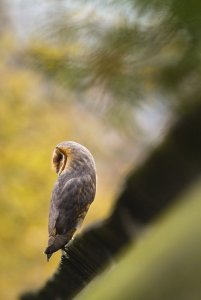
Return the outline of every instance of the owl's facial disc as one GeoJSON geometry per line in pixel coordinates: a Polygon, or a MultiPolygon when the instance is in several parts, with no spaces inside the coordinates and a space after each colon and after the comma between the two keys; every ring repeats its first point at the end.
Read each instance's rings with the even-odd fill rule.
{"type": "Polygon", "coordinates": [[[57,174],[60,175],[61,173],[64,169],[66,164],[67,158],[66,154],[60,149],[57,146],[53,154],[53,164],[55,168],[57,174]]]}

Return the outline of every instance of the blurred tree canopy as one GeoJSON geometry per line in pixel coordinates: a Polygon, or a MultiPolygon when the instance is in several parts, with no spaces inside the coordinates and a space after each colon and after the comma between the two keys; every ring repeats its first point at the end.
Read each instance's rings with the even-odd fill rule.
{"type": "MultiPolygon", "coordinates": [[[[125,105],[125,101],[133,103],[145,98],[152,93],[162,101],[168,101],[175,108],[180,107],[187,103],[196,101],[196,93],[199,93],[200,67],[200,25],[201,20],[199,15],[200,7],[199,1],[194,1],[189,5],[188,0],[181,3],[175,0],[169,1],[112,1],[105,3],[105,7],[98,1],[92,5],[92,9],[85,13],[83,17],[71,14],[62,5],[56,5],[60,8],[45,28],[41,43],[30,47],[27,53],[33,61],[33,65],[38,67],[47,75],[53,77],[64,85],[76,88],[76,92],[85,90],[102,89],[116,106],[119,99],[118,106],[125,105]],[[109,17],[110,9],[113,13],[111,19],[109,17]],[[117,13],[114,11],[118,8],[117,13]]],[[[90,1],[80,2],[80,9],[85,8],[90,1]]],[[[104,97],[101,97],[100,105],[104,105],[104,97]]]]}

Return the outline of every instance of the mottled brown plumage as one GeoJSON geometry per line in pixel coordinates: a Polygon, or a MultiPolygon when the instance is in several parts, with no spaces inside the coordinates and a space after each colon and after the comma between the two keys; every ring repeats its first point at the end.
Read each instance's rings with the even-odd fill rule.
{"type": "Polygon", "coordinates": [[[71,240],[76,230],[83,221],[91,203],[94,199],[96,191],[96,171],[94,159],[88,149],[77,143],[69,141],[70,142],[63,142],[57,145],[53,153],[52,163],[58,175],[58,179],[55,184],[52,194],[49,215],[49,222],[48,227],[49,235],[48,246],[45,251],[48,260],[54,252],[60,249],[63,249],[66,244],[71,240]]]}

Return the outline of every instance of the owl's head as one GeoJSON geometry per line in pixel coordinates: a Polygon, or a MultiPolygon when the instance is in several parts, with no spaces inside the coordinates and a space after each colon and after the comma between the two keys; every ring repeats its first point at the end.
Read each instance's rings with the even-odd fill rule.
{"type": "Polygon", "coordinates": [[[60,175],[64,169],[67,169],[67,164],[71,161],[83,163],[91,165],[95,168],[95,165],[94,160],[90,152],[87,148],[80,144],[72,141],[66,141],[59,143],[54,149],[52,161],[53,167],[58,175],[60,175]]]}

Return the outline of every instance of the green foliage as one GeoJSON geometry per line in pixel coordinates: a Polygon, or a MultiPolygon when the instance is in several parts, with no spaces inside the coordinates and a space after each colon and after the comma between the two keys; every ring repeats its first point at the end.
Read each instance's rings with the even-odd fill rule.
{"type": "Polygon", "coordinates": [[[26,54],[27,59],[26,62],[27,64],[32,65],[40,71],[45,73],[48,78],[60,83],[67,88],[70,87],[74,89],[78,88],[78,84],[79,80],[85,76],[85,72],[83,67],[81,65],[77,56],[79,55],[79,45],[74,45],[72,44],[68,46],[62,47],[64,46],[57,46],[51,43],[33,43],[27,51],[26,54]]]}
{"type": "MultiPolygon", "coordinates": [[[[137,1],[130,0],[126,1],[110,1],[103,9],[99,0],[92,6],[97,15],[100,9],[107,18],[107,9],[113,9],[113,18],[104,24],[104,17],[94,18],[89,15],[83,16],[83,21],[79,22],[79,26],[76,25],[76,14],[71,16],[66,15],[68,21],[65,21],[63,10],[61,14],[61,18],[53,19],[46,28],[46,32],[52,32],[51,41],[60,42],[60,52],[65,51],[67,56],[69,44],[68,33],[70,26],[70,35],[72,39],[72,27],[74,35],[73,42],[77,47],[70,59],[62,60],[62,64],[64,72],[53,65],[51,70],[61,83],[68,82],[68,87],[84,88],[85,91],[94,87],[103,89],[110,96],[110,100],[115,102],[120,99],[117,105],[121,105],[122,100],[133,103],[146,98],[152,93],[160,95],[160,100],[167,101],[174,107],[183,107],[184,103],[190,104],[200,93],[199,83],[200,79],[200,35],[199,30],[201,23],[199,15],[200,2],[196,0],[190,4],[186,1],[179,3],[175,0],[167,1],[137,1]],[[74,80],[69,83],[68,78],[70,73],[76,80],[76,86],[74,80]],[[120,15],[114,13],[116,8],[121,11],[120,15]],[[62,28],[62,35],[59,34],[59,28],[62,28]],[[189,81],[191,88],[187,87],[189,81]],[[81,53],[76,49],[82,49],[81,53]],[[64,38],[66,31],[66,40],[64,38]]],[[[44,62],[44,54],[38,53],[37,62],[44,62]]],[[[49,75],[47,62],[47,68],[42,68],[45,74],[49,75]]],[[[32,51],[28,50],[28,55],[33,58],[32,51]]]]}

